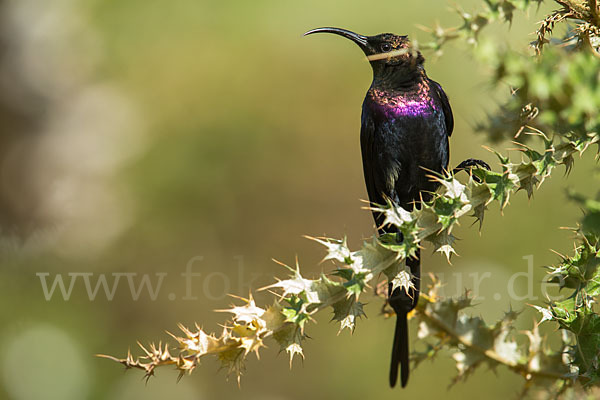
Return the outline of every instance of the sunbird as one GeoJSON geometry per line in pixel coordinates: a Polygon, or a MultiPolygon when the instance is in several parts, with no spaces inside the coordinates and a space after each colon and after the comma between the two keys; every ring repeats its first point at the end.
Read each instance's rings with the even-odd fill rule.
{"type": "MultiPolygon", "coordinates": [[[[428,77],[425,70],[423,55],[412,46],[408,36],[385,33],[373,36],[364,36],[345,29],[326,27],[310,30],[304,34],[329,33],[344,37],[354,42],[364,53],[372,66],[373,78],[362,105],[360,141],[365,182],[370,204],[383,205],[389,200],[408,211],[430,198],[440,184],[431,178],[432,173],[444,174],[447,170],[449,159],[449,138],[453,132],[454,122],[452,111],[448,98],[441,85],[428,77]]],[[[388,302],[397,315],[392,351],[389,383],[392,388],[396,385],[400,366],[401,387],[405,387],[409,377],[409,346],[407,314],[417,306],[420,290],[420,251],[416,255],[407,259],[406,264],[412,275],[412,287],[407,291],[403,288],[392,289],[392,284],[388,284],[388,302]]],[[[373,215],[379,234],[396,233],[398,241],[402,242],[402,235],[395,226],[384,225],[385,216],[374,209],[373,215]]],[[[476,166],[490,168],[481,160],[469,159],[458,165],[454,172],[476,166]]]]}

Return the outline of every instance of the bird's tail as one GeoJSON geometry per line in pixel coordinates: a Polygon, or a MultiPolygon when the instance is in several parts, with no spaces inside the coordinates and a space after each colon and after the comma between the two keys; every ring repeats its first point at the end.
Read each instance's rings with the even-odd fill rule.
{"type": "Polygon", "coordinates": [[[396,384],[398,375],[398,371],[399,365],[401,372],[401,386],[405,387],[408,381],[409,375],[409,351],[408,328],[407,317],[406,313],[399,313],[397,315],[391,359],[391,363],[389,379],[390,386],[393,388],[396,384]]]}

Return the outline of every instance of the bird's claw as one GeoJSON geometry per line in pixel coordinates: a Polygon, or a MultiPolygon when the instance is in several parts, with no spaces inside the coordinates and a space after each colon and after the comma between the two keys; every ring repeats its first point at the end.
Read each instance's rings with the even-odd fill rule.
{"type": "MultiPolygon", "coordinates": [[[[470,158],[470,159],[465,160],[458,165],[453,171],[453,175],[460,171],[470,169],[474,167],[479,167],[483,168],[487,170],[491,170],[490,166],[485,162],[481,160],[475,159],[470,158]]],[[[473,176],[473,178],[477,183],[481,183],[481,179],[477,176],[473,176]]]]}
{"type": "Polygon", "coordinates": [[[469,158],[469,159],[465,160],[458,165],[458,166],[453,170],[458,172],[458,171],[473,167],[481,167],[485,169],[490,170],[491,169],[489,165],[485,162],[481,160],[469,158]]]}

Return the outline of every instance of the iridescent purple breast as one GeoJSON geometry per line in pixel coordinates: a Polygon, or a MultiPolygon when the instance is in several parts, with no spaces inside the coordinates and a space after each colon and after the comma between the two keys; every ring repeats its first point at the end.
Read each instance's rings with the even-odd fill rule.
{"type": "Polygon", "coordinates": [[[429,116],[439,111],[439,107],[430,95],[428,87],[419,87],[416,91],[408,93],[397,94],[391,95],[384,91],[377,89],[372,89],[369,91],[372,99],[377,108],[381,110],[389,117],[411,116],[415,117],[422,116],[429,116]]]}
{"type": "Polygon", "coordinates": [[[391,99],[386,107],[386,111],[392,113],[396,116],[428,116],[434,113],[434,106],[430,100],[423,100],[419,99],[415,100],[409,100],[402,98],[398,99],[391,99]]]}

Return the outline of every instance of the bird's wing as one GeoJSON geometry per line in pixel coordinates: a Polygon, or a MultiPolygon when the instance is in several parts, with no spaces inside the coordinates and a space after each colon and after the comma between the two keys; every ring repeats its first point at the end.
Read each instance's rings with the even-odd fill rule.
{"type": "MultiPolygon", "coordinates": [[[[364,104],[363,109],[361,128],[361,149],[362,155],[364,176],[367,190],[369,197],[369,201],[374,204],[384,205],[387,200],[384,196],[389,195],[391,200],[397,203],[399,202],[395,188],[395,184],[401,167],[398,162],[390,162],[384,155],[384,144],[377,136],[385,136],[384,130],[388,129],[391,127],[380,119],[378,113],[370,112],[366,112],[365,108],[368,104],[364,104]],[[379,131],[379,135],[375,134],[379,131]]],[[[373,213],[378,226],[383,225],[382,215],[378,213],[373,213]]]]}
{"type": "Polygon", "coordinates": [[[361,132],[360,137],[364,176],[369,199],[371,203],[382,204],[385,202],[382,195],[385,191],[385,182],[382,182],[383,175],[381,167],[377,161],[377,152],[375,138],[376,123],[372,114],[363,110],[361,124],[361,132]]]}
{"type": "Polygon", "coordinates": [[[439,83],[429,79],[431,86],[434,90],[438,97],[441,103],[443,114],[444,112],[444,117],[447,135],[451,136],[454,126],[454,122],[452,110],[447,96],[439,83]]]}

